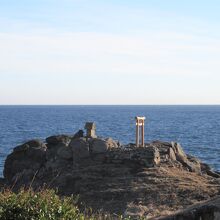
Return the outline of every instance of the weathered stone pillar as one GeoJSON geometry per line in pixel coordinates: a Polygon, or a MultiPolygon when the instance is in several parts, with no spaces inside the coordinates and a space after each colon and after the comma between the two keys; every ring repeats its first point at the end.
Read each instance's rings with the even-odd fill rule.
{"type": "Polygon", "coordinates": [[[141,137],[142,135],[141,140],[141,146],[144,147],[144,123],[145,117],[141,117],[137,116],[136,118],[135,116],[136,122],[136,147],[139,147],[140,146],[139,141],[140,134],[139,129],[140,126],[141,128],[141,137]]]}

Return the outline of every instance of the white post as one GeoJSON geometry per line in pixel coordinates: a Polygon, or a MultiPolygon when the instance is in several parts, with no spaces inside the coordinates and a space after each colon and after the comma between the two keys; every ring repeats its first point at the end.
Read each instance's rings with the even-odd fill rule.
{"type": "Polygon", "coordinates": [[[140,135],[139,131],[140,133],[139,127],[141,127],[141,137],[142,135],[141,140],[141,146],[144,147],[144,123],[145,117],[137,117],[139,116],[135,117],[136,121],[136,147],[139,147],[139,139],[140,135]]]}

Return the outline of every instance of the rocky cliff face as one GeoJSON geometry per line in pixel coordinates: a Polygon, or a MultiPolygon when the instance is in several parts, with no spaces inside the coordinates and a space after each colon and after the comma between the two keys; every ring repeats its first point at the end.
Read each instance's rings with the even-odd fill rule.
{"type": "Polygon", "coordinates": [[[46,138],[45,144],[38,140],[33,140],[23,144],[14,148],[13,152],[8,156],[5,163],[4,174],[5,180],[9,185],[13,185],[15,190],[22,186],[31,186],[36,189],[42,186],[46,186],[52,188],[57,188],[59,193],[63,195],[79,194],[82,202],[88,207],[108,213],[115,213],[127,216],[144,216],[148,218],[170,214],[175,211],[189,206],[198,202],[206,200],[218,194],[220,187],[219,174],[211,170],[208,165],[201,163],[197,158],[185,154],[180,144],[155,141],[140,148],[136,148],[133,144],[123,146],[110,138],[105,139],[99,138],[87,138],[76,135],[74,136],[60,135],[46,138]]]}

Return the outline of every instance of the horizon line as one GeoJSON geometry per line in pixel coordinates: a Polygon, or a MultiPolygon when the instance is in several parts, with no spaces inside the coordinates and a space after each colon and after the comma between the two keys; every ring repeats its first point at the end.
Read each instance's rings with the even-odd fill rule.
{"type": "Polygon", "coordinates": [[[0,104],[0,106],[220,106],[220,104],[0,104]]]}

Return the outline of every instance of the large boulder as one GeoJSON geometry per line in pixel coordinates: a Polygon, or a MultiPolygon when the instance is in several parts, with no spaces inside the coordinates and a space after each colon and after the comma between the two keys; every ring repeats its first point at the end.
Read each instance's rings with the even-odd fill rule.
{"type": "Polygon", "coordinates": [[[66,144],[67,146],[70,142],[72,137],[67,135],[58,135],[54,136],[51,136],[46,138],[46,142],[50,145],[56,145],[62,143],[66,144]]]}
{"type": "Polygon", "coordinates": [[[45,144],[39,140],[32,140],[25,143],[14,148],[13,152],[7,156],[4,167],[4,177],[10,182],[15,175],[16,174],[22,172],[26,169],[32,169],[34,173],[35,172],[40,168],[45,161],[46,159],[46,149],[47,149],[45,144]]]}
{"type": "Polygon", "coordinates": [[[79,160],[89,157],[90,153],[89,152],[89,144],[86,140],[85,138],[79,138],[77,139],[72,139],[69,145],[69,146],[72,150],[73,160],[74,163],[77,163],[81,161],[79,160]]]}
{"type": "Polygon", "coordinates": [[[118,146],[118,144],[111,138],[104,139],[96,138],[95,138],[90,140],[90,150],[93,154],[98,153],[104,153],[108,150],[113,148],[117,148],[118,146]]]}

